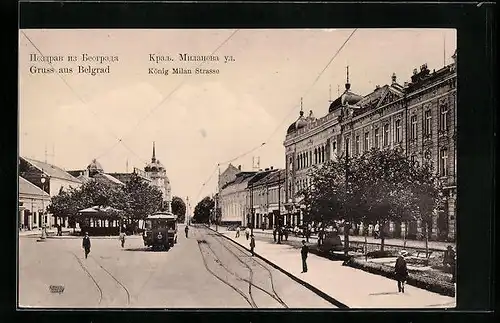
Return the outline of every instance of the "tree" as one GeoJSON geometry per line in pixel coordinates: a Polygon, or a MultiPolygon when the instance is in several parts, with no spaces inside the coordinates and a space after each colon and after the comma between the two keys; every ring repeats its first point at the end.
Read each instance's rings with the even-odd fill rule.
{"type": "Polygon", "coordinates": [[[131,178],[127,183],[124,189],[126,200],[123,205],[125,209],[134,223],[140,220],[144,220],[149,215],[161,209],[163,198],[160,190],[141,179],[137,174],[133,174],[131,178]]]}
{"type": "Polygon", "coordinates": [[[384,250],[386,224],[390,221],[407,221],[422,220],[427,227],[432,218],[432,214],[439,206],[440,187],[437,179],[429,165],[418,166],[413,163],[400,151],[394,150],[372,150],[363,154],[360,160],[358,171],[359,180],[366,184],[362,186],[363,197],[366,202],[367,219],[381,223],[381,250],[384,250]]]}
{"type": "Polygon", "coordinates": [[[196,205],[193,217],[197,223],[208,223],[213,209],[215,205],[215,203],[213,199],[208,196],[204,198],[196,205]]]}
{"type": "Polygon", "coordinates": [[[186,205],[182,198],[181,198],[177,196],[173,196],[171,205],[172,213],[178,216],[178,222],[182,223],[183,222],[185,221],[186,213],[186,205]]]}

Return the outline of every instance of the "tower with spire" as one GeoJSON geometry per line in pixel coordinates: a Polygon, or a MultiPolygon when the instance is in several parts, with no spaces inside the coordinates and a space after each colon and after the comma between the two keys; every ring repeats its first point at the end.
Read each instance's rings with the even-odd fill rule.
{"type": "Polygon", "coordinates": [[[156,187],[162,192],[164,207],[167,212],[171,212],[171,202],[172,200],[170,183],[168,178],[166,174],[166,169],[156,157],[155,146],[155,142],[153,142],[153,146],[151,162],[144,169],[147,174],[151,180],[151,184],[156,187]]]}

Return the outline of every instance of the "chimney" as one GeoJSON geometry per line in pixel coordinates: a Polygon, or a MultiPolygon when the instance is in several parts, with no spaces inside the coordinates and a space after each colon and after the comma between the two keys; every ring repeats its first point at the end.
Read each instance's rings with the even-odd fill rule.
{"type": "Polygon", "coordinates": [[[265,168],[265,171],[269,171],[269,168],[265,168]]]}
{"type": "Polygon", "coordinates": [[[241,171],[241,165],[238,165],[238,170],[241,171]]]}
{"type": "Polygon", "coordinates": [[[274,167],[272,166],[270,168],[272,171],[274,167]]]}

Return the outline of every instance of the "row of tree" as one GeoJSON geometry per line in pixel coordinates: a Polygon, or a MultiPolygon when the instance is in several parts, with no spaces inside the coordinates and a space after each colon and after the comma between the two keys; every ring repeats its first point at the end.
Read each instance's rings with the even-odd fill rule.
{"type": "Polygon", "coordinates": [[[344,223],[345,245],[348,251],[348,234],[351,223],[379,223],[381,236],[381,249],[384,249],[384,233],[390,221],[399,222],[421,221],[424,229],[424,234],[428,239],[428,230],[432,223],[432,216],[442,208],[444,199],[442,194],[441,183],[432,168],[430,162],[419,165],[409,160],[400,150],[382,150],[374,149],[357,156],[348,157],[344,156],[326,163],[318,167],[313,168],[309,175],[311,179],[309,186],[298,193],[303,197],[302,203],[306,206],[305,212],[307,220],[320,222],[324,225],[338,220],[344,223]]]}
{"type": "MultiPolygon", "coordinates": [[[[78,220],[76,216],[79,210],[95,206],[105,207],[109,206],[122,211],[129,220],[133,223],[146,218],[149,215],[164,208],[164,205],[161,191],[157,188],[144,181],[134,173],[125,186],[116,186],[92,179],[81,186],[77,188],[72,188],[65,190],[61,188],[58,195],[52,197],[51,202],[48,208],[49,212],[60,218],[64,217],[68,217],[72,223],[78,220]]],[[[183,222],[185,218],[186,206],[184,202],[180,197],[174,196],[172,200],[172,212],[178,216],[179,222],[183,222]]]]}
{"type": "Polygon", "coordinates": [[[193,217],[193,222],[200,223],[209,223],[210,220],[213,219],[213,212],[215,205],[215,201],[211,197],[207,196],[201,200],[195,207],[193,217]]]}

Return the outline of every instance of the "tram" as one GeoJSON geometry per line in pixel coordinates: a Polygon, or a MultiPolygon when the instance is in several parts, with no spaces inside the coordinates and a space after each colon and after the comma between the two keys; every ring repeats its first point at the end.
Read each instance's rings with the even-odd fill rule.
{"type": "Polygon", "coordinates": [[[145,220],[145,229],[143,236],[144,246],[151,247],[155,250],[164,247],[167,251],[177,243],[177,216],[168,212],[158,212],[148,216],[145,220]]]}

